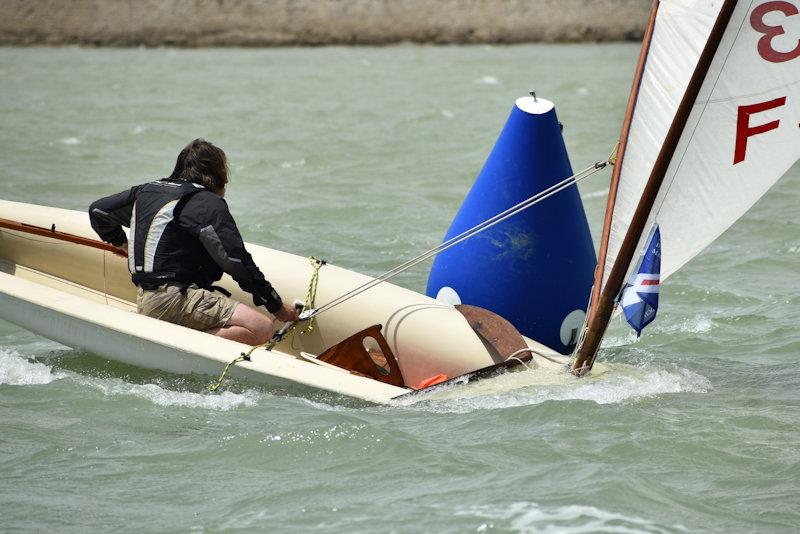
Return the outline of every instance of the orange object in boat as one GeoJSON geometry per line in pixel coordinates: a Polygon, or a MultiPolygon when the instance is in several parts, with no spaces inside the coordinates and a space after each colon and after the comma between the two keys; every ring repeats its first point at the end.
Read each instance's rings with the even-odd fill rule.
{"type": "Polygon", "coordinates": [[[440,383],[448,380],[448,376],[443,374],[437,374],[426,379],[419,383],[414,389],[418,390],[426,388],[440,383]]]}

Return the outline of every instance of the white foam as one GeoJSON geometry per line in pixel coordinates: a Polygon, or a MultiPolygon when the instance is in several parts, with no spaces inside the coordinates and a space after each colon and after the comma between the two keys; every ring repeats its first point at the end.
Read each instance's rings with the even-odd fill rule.
{"type": "Polygon", "coordinates": [[[475,80],[475,83],[487,85],[500,85],[501,81],[497,78],[493,76],[489,76],[487,75],[475,80]]]}
{"type": "Polygon", "coordinates": [[[347,412],[351,409],[342,405],[328,402],[327,402],[318,398],[297,397],[299,401],[317,410],[333,412],[347,412]]]}
{"type": "Polygon", "coordinates": [[[713,326],[713,322],[707,317],[703,315],[698,315],[679,322],[665,321],[653,324],[655,332],[671,334],[678,333],[706,333],[712,330],[713,326]]]}
{"type": "Polygon", "coordinates": [[[711,383],[704,377],[687,370],[670,371],[662,370],[645,371],[628,365],[609,365],[609,370],[599,375],[578,379],[567,374],[561,383],[545,385],[537,384],[514,390],[502,390],[504,381],[508,385],[520,381],[519,377],[536,371],[522,371],[490,379],[497,386],[491,394],[468,396],[470,385],[452,389],[445,399],[430,398],[417,400],[414,404],[405,404],[411,408],[438,413],[468,413],[479,410],[511,408],[541,404],[550,401],[572,401],[577,400],[590,401],[600,404],[616,404],[673,393],[698,392],[704,393],[711,389],[711,383]]]}
{"type": "Polygon", "coordinates": [[[515,502],[504,506],[492,505],[473,506],[456,510],[455,515],[475,517],[486,521],[477,528],[478,532],[496,529],[518,532],[559,533],[577,534],[600,532],[625,533],[643,532],[654,533],[665,533],[673,530],[686,530],[680,525],[661,526],[652,521],[607,511],[592,506],[574,505],[543,507],[534,502],[515,502]],[[495,522],[503,522],[497,526],[495,522]]]}
{"type": "MultiPolygon", "coordinates": [[[[652,325],[648,326],[646,332],[662,334],[698,334],[707,333],[712,330],[714,325],[711,319],[703,315],[698,315],[679,321],[671,320],[664,318],[660,321],[656,321],[652,325]]],[[[602,348],[610,348],[630,345],[639,342],[641,338],[637,337],[635,331],[629,328],[622,318],[619,319],[624,326],[624,329],[616,335],[608,335],[602,340],[602,348]]]]}
{"type": "Polygon", "coordinates": [[[305,159],[299,159],[301,160],[289,161],[285,161],[280,164],[281,169],[282,168],[287,169],[299,166],[303,166],[307,163],[305,159]]]}
{"type": "Polygon", "coordinates": [[[648,371],[639,376],[635,376],[612,373],[608,376],[594,381],[588,381],[562,397],[563,400],[574,399],[589,400],[602,404],[620,403],[625,401],[643,398],[648,398],[664,394],[690,392],[696,392],[705,393],[711,389],[711,384],[707,378],[687,370],[683,369],[674,372],[659,370],[648,371]]]}
{"type": "Polygon", "coordinates": [[[175,391],[156,384],[132,384],[119,379],[98,379],[93,378],[85,380],[85,384],[98,390],[108,396],[131,396],[141,398],[149,401],[156,405],[169,407],[173,406],[223,411],[228,411],[241,406],[256,406],[261,393],[254,390],[250,390],[240,393],[225,391],[221,393],[201,393],[186,391],[175,391]]]}
{"type": "Polygon", "coordinates": [[[71,146],[83,144],[83,143],[79,138],[73,137],[67,137],[69,138],[65,138],[59,139],[59,143],[66,145],[70,145],[71,146]]]}
{"type": "Polygon", "coordinates": [[[642,338],[637,337],[635,331],[627,329],[619,335],[607,335],[602,339],[601,348],[611,348],[630,345],[638,342],[642,338]]]}
{"type": "Polygon", "coordinates": [[[14,350],[0,349],[0,384],[17,385],[38,385],[47,384],[59,379],[64,378],[67,374],[60,372],[53,372],[51,367],[41,363],[35,362],[31,362],[14,350]]]}

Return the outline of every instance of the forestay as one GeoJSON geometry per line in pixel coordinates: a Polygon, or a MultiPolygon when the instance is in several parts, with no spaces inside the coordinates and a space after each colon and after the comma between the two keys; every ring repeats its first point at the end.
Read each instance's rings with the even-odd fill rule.
{"type": "Polygon", "coordinates": [[[616,285],[634,266],[636,255],[621,254],[625,239],[638,241],[635,251],[639,251],[648,232],[657,222],[662,236],[661,279],[666,278],[706,247],[748,210],[800,157],[800,1],[700,1],[679,0],[656,3],[648,51],[631,101],[630,122],[623,130],[616,194],[609,197],[610,223],[604,231],[600,265],[604,265],[590,320],[584,345],[575,366],[590,365],[609,318],[598,317],[598,307],[609,309],[621,287],[616,285]],[[656,194],[652,206],[641,206],[647,187],[656,194]],[[637,209],[644,218],[634,224],[637,209]],[[612,269],[621,272],[610,281],[612,269]]]}

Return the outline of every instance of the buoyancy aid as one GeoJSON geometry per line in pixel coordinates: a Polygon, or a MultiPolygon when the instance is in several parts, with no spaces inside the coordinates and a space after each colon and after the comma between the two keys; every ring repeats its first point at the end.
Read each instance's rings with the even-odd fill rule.
{"type": "Polygon", "coordinates": [[[178,182],[162,180],[145,184],[137,193],[131,217],[128,256],[128,266],[135,284],[149,290],[169,282],[176,282],[207,287],[221,276],[223,270],[216,265],[200,242],[179,226],[177,219],[182,208],[189,197],[205,189],[202,185],[184,181],[178,182]]]}

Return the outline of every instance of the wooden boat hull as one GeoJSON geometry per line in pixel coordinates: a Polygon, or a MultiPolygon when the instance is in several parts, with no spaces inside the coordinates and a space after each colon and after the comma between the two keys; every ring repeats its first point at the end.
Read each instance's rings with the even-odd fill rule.
{"type": "MultiPolygon", "coordinates": [[[[135,365],[173,372],[218,375],[226,363],[250,347],[134,313],[136,287],[131,283],[126,260],[106,250],[36,234],[0,227],[0,317],[56,341],[135,365]]],[[[408,385],[414,385],[440,373],[452,378],[502,362],[502,358],[472,330],[465,318],[453,307],[389,283],[383,283],[320,315],[312,334],[291,336],[269,352],[257,349],[251,362],[242,362],[231,369],[233,375],[268,384],[298,384],[384,404],[409,390],[320,365],[302,357],[301,353],[318,354],[370,325],[379,324],[408,385]]],[[[304,298],[313,271],[309,259],[248,243],[248,250],[284,299],[304,298]]],[[[66,233],[97,242],[86,213],[0,200],[0,218],[66,233]]],[[[369,277],[327,264],[321,269],[316,304],[323,304],[368,281],[369,277]]],[[[252,300],[226,275],[219,285],[231,291],[234,298],[246,303],[252,300]]],[[[554,352],[526,338],[528,345],[541,353],[556,356],[554,352]]],[[[560,365],[552,364],[549,372],[563,372],[560,365]]]]}

